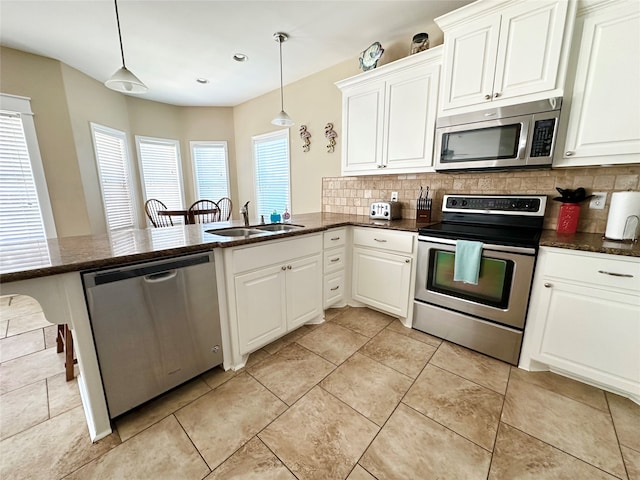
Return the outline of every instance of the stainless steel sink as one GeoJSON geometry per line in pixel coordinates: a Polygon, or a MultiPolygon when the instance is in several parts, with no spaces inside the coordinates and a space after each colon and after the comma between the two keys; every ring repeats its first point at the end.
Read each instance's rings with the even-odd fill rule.
{"type": "Polygon", "coordinates": [[[235,227],[230,228],[218,229],[212,229],[206,230],[206,232],[215,235],[229,237],[250,237],[256,235],[263,235],[267,232],[253,228],[235,227]]]}
{"type": "Polygon", "coordinates": [[[272,232],[277,233],[281,233],[299,229],[305,227],[302,225],[289,224],[285,224],[279,223],[281,224],[274,224],[262,225],[251,227],[259,230],[272,232]]]}

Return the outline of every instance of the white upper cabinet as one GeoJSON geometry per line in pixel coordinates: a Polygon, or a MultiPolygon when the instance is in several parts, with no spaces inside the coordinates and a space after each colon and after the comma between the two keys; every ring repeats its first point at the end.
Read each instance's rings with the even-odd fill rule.
{"type": "Polygon", "coordinates": [[[581,3],[577,18],[575,35],[569,69],[567,89],[570,99],[562,113],[560,137],[565,139],[564,148],[558,149],[554,161],[554,166],[580,166],[610,164],[640,163],[640,3],[636,0],[618,1],[593,1],[581,3]]]}
{"type": "Polygon", "coordinates": [[[436,47],[336,83],[343,95],[342,108],[343,131],[342,140],[342,175],[423,172],[431,169],[441,61],[441,48],[436,47]]]}
{"type": "Polygon", "coordinates": [[[565,36],[573,24],[571,20],[576,3],[570,0],[558,0],[514,1],[501,2],[476,2],[435,20],[444,32],[443,79],[441,91],[440,111],[449,114],[475,110],[490,102],[498,106],[562,95],[568,45],[565,36]]]}

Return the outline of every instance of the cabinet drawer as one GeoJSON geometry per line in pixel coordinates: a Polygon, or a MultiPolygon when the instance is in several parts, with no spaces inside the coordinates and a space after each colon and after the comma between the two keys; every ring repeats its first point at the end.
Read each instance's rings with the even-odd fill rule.
{"type": "Polygon", "coordinates": [[[542,250],[545,259],[544,268],[545,276],[557,277],[574,281],[590,283],[598,286],[629,290],[635,292],[640,292],[640,262],[634,261],[627,257],[619,257],[603,254],[589,254],[589,255],[542,250]]]}
{"type": "Polygon", "coordinates": [[[376,228],[356,228],[354,231],[354,245],[356,245],[401,253],[411,254],[413,251],[413,247],[415,235],[410,233],[387,230],[376,228]]]}
{"type": "Polygon", "coordinates": [[[285,240],[271,240],[264,243],[250,245],[245,247],[239,247],[233,250],[233,272],[236,273],[260,268],[315,254],[319,254],[322,250],[322,238],[320,234],[311,234],[293,239],[285,240]]]}
{"type": "Polygon", "coordinates": [[[345,259],[346,251],[345,247],[341,247],[328,250],[324,252],[324,273],[334,272],[345,268],[345,259]]]}
{"type": "Polygon", "coordinates": [[[324,276],[324,298],[323,307],[325,309],[334,304],[342,302],[344,300],[345,280],[345,275],[343,270],[335,273],[324,276]]]}
{"type": "Polygon", "coordinates": [[[334,229],[324,232],[323,237],[323,244],[325,249],[340,246],[345,244],[346,240],[346,228],[341,228],[337,229],[334,229]]]}

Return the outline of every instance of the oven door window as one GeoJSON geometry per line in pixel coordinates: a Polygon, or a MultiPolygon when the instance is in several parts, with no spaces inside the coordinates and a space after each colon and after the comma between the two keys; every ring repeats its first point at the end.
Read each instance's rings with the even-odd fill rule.
{"type": "Polygon", "coordinates": [[[521,122],[507,125],[502,125],[478,129],[462,130],[453,132],[443,133],[442,138],[441,163],[453,163],[463,161],[482,161],[500,159],[517,159],[518,155],[521,133],[523,126],[521,122]]]}
{"type": "Polygon", "coordinates": [[[479,280],[477,285],[469,284],[459,281],[453,281],[454,273],[455,253],[431,248],[429,258],[429,273],[427,277],[427,289],[443,294],[502,309],[507,309],[509,302],[509,297],[514,267],[514,261],[492,258],[483,255],[481,260],[479,280]]]}

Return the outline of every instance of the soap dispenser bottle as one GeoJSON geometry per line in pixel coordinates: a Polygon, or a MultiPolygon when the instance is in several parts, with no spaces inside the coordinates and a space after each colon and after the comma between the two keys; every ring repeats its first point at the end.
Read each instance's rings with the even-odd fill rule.
{"type": "Polygon", "coordinates": [[[281,218],[280,213],[279,215],[275,209],[274,209],[270,217],[271,224],[272,223],[276,223],[280,222],[281,218]]]}
{"type": "Polygon", "coordinates": [[[282,215],[282,220],[285,222],[289,222],[290,220],[290,214],[288,211],[288,207],[285,207],[284,211],[282,215]]]}

